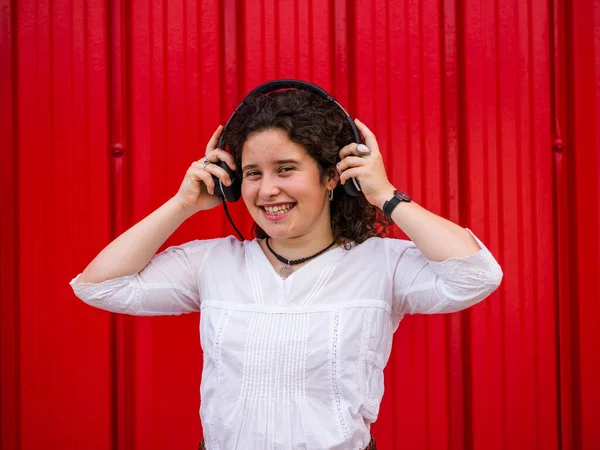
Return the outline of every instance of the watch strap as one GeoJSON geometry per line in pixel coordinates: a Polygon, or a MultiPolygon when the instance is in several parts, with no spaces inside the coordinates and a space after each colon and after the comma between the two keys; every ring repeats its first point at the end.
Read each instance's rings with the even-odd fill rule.
{"type": "Polygon", "coordinates": [[[399,195],[397,190],[395,191],[394,192],[394,196],[389,200],[385,202],[382,209],[385,216],[389,219],[391,219],[391,216],[393,211],[399,203],[403,202],[404,201],[406,202],[411,201],[405,199],[399,195]]]}

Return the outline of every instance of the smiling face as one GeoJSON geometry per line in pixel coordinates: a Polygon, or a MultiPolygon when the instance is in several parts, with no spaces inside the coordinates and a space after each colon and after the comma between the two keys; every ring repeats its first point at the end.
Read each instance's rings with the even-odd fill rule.
{"type": "Polygon", "coordinates": [[[274,239],[286,239],[304,237],[317,240],[330,239],[332,235],[330,219],[329,202],[327,198],[327,189],[333,189],[337,183],[337,176],[322,178],[317,161],[308,154],[304,147],[291,141],[286,132],[280,129],[269,129],[251,134],[244,143],[242,151],[242,197],[250,213],[257,224],[266,234],[274,239]]]}

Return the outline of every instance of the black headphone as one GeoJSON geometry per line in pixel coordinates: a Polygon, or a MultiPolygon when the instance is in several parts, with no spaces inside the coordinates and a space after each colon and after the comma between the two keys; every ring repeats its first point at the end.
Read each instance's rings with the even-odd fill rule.
{"type": "MultiPolygon", "coordinates": [[[[343,107],[323,89],[311,83],[299,80],[285,79],[267,82],[257,87],[250,92],[238,106],[231,116],[222,130],[218,143],[217,148],[225,150],[225,139],[226,133],[229,125],[235,117],[238,111],[244,104],[247,98],[252,95],[257,93],[266,95],[272,92],[284,89],[291,89],[304,90],[317,95],[335,104],[342,110],[351,129],[354,140],[353,142],[359,143],[363,143],[358,130],[353,120],[343,107]]],[[[233,222],[230,216],[225,201],[234,202],[238,201],[241,196],[241,175],[239,171],[232,171],[224,161],[218,161],[217,165],[227,172],[231,180],[231,185],[227,186],[223,185],[220,179],[213,175],[212,177],[215,184],[214,194],[222,198],[225,211],[228,219],[240,238],[244,241],[244,238],[233,222]]],[[[353,197],[357,196],[362,192],[359,183],[356,179],[352,178],[343,185],[345,193],[353,197]]]]}

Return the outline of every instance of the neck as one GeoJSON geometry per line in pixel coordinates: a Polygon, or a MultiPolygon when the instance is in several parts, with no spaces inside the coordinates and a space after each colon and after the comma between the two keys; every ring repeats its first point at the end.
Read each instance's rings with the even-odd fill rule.
{"type": "Polygon", "coordinates": [[[314,222],[307,233],[298,236],[287,238],[277,238],[270,237],[269,242],[272,249],[277,253],[287,259],[293,260],[306,257],[318,252],[329,245],[334,239],[328,202],[324,201],[323,210],[318,220],[314,222]]]}
{"type": "Polygon", "coordinates": [[[269,243],[275,252],[288,259],[297,259],[306,257],[318,252],[332,243],[334,239],[333,233],[330,228],[327,233],[310,233],[306,235],[291,238],[281,239],[277,239],[269,238],[269,243]]]}

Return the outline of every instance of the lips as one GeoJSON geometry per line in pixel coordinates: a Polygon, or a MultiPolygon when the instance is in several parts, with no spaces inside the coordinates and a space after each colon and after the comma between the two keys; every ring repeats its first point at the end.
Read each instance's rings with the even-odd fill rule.
{"type": "Polygon", "coordinates": [[[270,215],[282,215],[289,211],[295,206],[293,203],[288,203],[290,204],[286,204],[271,206],[264,206],[262,207],[265,212],[270,215]]]}
{"type": "Polygon", "coordinates": [[[292,211],[295,206],[295,203],[281,203],[283,204],[271,205],[265,205],[261,206],[265,218],[270,221],[279,221],[284,219],[292,211]]]}

